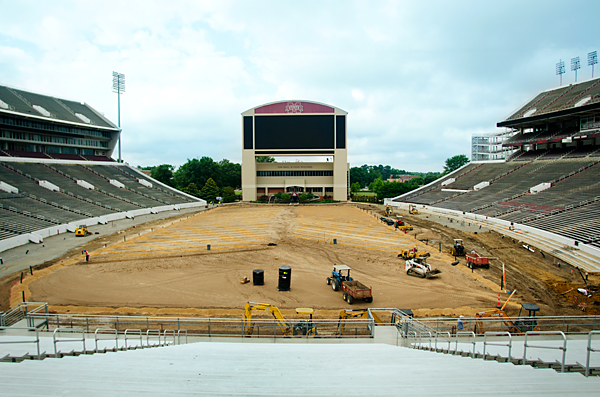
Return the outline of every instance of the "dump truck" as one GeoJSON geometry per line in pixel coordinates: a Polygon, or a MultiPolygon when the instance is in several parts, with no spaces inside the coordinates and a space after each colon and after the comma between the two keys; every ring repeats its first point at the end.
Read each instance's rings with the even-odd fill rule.
{"type": "Polygon", "coordinates": [[[487,257],[483,257],[473,252],[474,253],[469,253],[465,254],[465,258],[467,263],[467,267],[472,269],[476,267],[482,267],[488,269],[490,268],[489,258],[487,257]]]}

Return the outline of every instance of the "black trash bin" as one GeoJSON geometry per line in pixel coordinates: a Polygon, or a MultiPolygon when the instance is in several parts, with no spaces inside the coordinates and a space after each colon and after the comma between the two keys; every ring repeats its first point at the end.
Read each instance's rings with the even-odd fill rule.
{"type": "Polygon", "coordinates": [[[279,267],[279,275],[278,290],[281,291],[288,291],[290,290],[291,282],[291,267],[287,266],[283,266],[279,267]]]}
{"type": "Polygon", "coordinates": [[[264,285],[264,270],[260,269],[257,269],[253,270],[253,285],[264,285]]]}

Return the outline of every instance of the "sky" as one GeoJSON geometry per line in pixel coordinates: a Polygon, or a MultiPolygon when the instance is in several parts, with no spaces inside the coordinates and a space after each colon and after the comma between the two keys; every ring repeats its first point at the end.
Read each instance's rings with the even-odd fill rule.
{"type": "Polygon", "coordinates": [[[112,71],[126,74],[126,91],[121,98],[122,158],[132,166],[181,165],[189,159],[207,156],[241,163],[242,145],[241,113],[260,104],[285,100],[318,101],[347,111],[348,160],[352,166],[381,164],[416,172],[442,171],[446,159],[459,154],[471,155],[471,135],[502,132],[495,126],[539,92],[560,86],[555,63],[565,61],[563,85],[575,82],[575,73],[570,70],[571,58],[581,57],[578,82],[592,78],[592,69],[587,62],[587,54],[600,48],[600,4],[597,0],[405,1],[186,1],[0,0],[0,84],[66,99],[86,102],[117,124],[117,94],[112,92],[112,71]]]}

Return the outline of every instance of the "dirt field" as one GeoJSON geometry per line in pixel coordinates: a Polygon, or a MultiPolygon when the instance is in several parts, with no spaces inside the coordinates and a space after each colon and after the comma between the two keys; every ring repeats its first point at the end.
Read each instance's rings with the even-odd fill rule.
{"type": "MultiPolygon", "coordinates": [[[[462,232],[433,223],[423,216],[401,215],[416,228],[405,234],[380,222],[371,208],[348,205],[298,206],[239,205],[218,208],[171,224],[166,222],[125,235],[115,235],[105,240],[106,245],[91,251],[91,261],[87,264],[83,257],[61,261],[26,278],[23,284],[13,285],[10,302],[18,303],[23,290],[28,301],[48,302],[53,310],[85,313],[182,314],[222,317],[239,316],[245,301],[268,302],[281,308],[314,307],[323,317],[350,306],[325,283],[334,263],[350,265],[353,269],[352,277],[373,288],[374,303],[357,302],[351,307],[410,308],[419,316],[473,314],[478,311],[495,307],[498,296],[502,261],[507,267],[508,289],[518,289],[511,310],[516,311],[516,303],[525,301],[539,304],[543,315],[582,314],[577,305],[569,301],[570,295],[558,294],[584,282],[567,266],[558,267],[551,256],[530,253],[511,240],[489,232],[462,232]],[[437,279],[422,279],[408,276],[403,270],[404,261],[396,257],[399,248],[411,248],[415,246],[432,254],[428,262],[443,273],[437,279]],[[490,269],[476,269],[473,273],[464,264],[464,258],[458,266],[450,266],[455,259],[447,253],[453,238],[463,238],[468,250],[474,249],[482,255],[498,257],[490,269]],[[291,291],[277,291],[279,266],[292,266],[291,291]],[[241,284],[243,277],[252,278],[252,269],[264,269],[265,285],[241,284]]],[[[589,305],[588,314],[592,314],[597,306],[589,305]]],[[[503,302],[508,295],[502,292],[503,302]]]]}

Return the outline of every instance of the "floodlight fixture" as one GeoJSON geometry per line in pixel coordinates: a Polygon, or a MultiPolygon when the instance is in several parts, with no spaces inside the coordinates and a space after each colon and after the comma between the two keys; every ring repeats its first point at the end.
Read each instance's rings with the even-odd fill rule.
{"type": "Polygon", "coordinates": [[[120,163],[122,162],[121,155],[121,136],[120,113],[120,98],[121,94],[125,92],[125,75],[114,71],[112,72],[113,80],[113,84],[112,88],[113,92],[118,94],[118,124],[119,130],[118,147],[118,151],[119,155],[118,162],[120,163]]]}
{"type": "Polygon", "coordinates": [[[559,63],[556,64],[556,75],[559,75],[560,77],[560,84],[562,87],[562,74],[566,73],[565,72],[565,65],[564,61],[560,60],[559,63]]]}
{"type": "Polygon", "coordinates": [[[571,59],[571,71],[574,71],[575,73],[575,82],[577,82],[577,70],[580,69],[580,60],[579,56],[576,57],[571,59]]]}
{"type": "Polygon", "coordinates": [[[594,65],[598,63],[597,51],[593,51],[593,52],[588,53],[588,66],[592,66],[592,79],[594,76],[594,65]]]}

